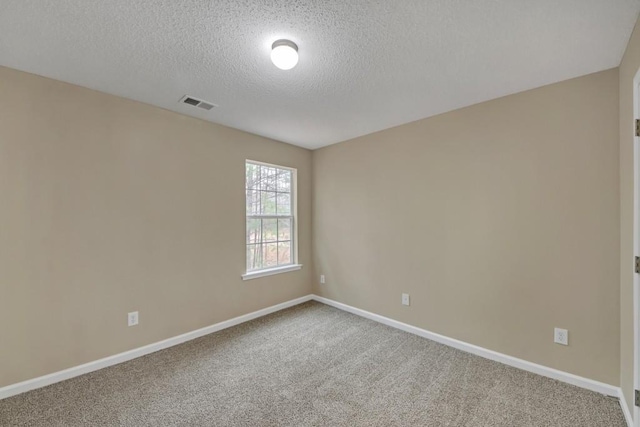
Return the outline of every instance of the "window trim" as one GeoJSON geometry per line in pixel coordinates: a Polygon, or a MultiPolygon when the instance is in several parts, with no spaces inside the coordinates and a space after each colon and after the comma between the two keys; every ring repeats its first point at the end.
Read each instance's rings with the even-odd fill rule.
{"type": "Polygon", "coordinates": [[[241,276],[243,280],[248,280],[293,271],[300,270],[303,266],[298,263],[298,225],[297,192],[297,169],[292,167],[263,162],[250,159],[245,159],[244,165],[245,186],[245,206],[244,210],[245,214],[244,240],[245,266],[244,274],[241,276]],[[292,221],[291,252],[291,264],[274,267],[269,267],[256,270],[247,271],[247,257],[246,252],[247,218],[249,218],[246,212],[246,167],[247,163],[263,166],[287,170],[291,172],[291,190],[290,194],[291,200],[291,208],[292,212],[291,217],[292,221]]]}

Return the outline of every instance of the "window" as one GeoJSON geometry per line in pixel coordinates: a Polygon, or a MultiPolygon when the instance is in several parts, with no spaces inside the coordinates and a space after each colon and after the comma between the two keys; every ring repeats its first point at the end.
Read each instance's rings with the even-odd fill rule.
{"type": "Polygon", "coordinates": [[[247,161],[245,186],[246,192],[246,273],[243,278],[259,277],[266,274],[251,274],[269,271],[280,272],[300,268],[296,264],[296,254],[295,193],[296,173],[295,169],[249,161],[247,161]]]}

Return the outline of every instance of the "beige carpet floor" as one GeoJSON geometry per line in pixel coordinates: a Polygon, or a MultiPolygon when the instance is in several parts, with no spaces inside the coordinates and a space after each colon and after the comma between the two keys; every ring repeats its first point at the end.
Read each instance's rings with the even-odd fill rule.
{"type": "Polygon", "coordinates": [[[609,427],[626,426],[617,400],[468,354],[314,302],[309,302],[163,351],[24,394],[0,401],[0,426],[458,426],[462,427],[525,426],[609,427]]]}

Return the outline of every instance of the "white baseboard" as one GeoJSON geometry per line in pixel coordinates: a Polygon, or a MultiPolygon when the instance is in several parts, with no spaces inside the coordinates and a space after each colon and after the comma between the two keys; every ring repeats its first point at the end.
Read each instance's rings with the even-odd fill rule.
{"type": "Polygon", "coordinates": [[[633,421],[630,409],[627,404],[624,394],[621,388],[619,388],[619,398],[623,413],[628,427],[634,427],[633,421]]]}
{"type": "Polygon", "coordinates": [[[0,388],[0,400],[22,393],[56,383],[107,367],[122,363],[158,351],[246,322],[311,300],[312,296],[308,295],[237,317],[171,338],[121,353],[60,371],[25,381],[0,388]]]}
{"type": "Polygon", "coordinates": [[[619,397],[621,392],[619,387],[611,385],[541,365],[494,351],[435,333],[376,314],[347,305],[324,297],[313,295],[313,300],[329,305],[334,307],[389,326],[444,344],[451,347],[511,366],[593,391],[610,396],[619,397]]]}

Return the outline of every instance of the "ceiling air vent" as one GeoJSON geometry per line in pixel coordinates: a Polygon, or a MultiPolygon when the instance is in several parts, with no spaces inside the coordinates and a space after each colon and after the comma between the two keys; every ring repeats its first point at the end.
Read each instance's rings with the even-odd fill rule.
{"type": "Polygon", "coordinates": [[[208,111],[212,109],[217,106],[215,104],[192,97],[188,96],[184,96],[180,101],[182,103],[186,104],[203,109],[208,111]]]}

